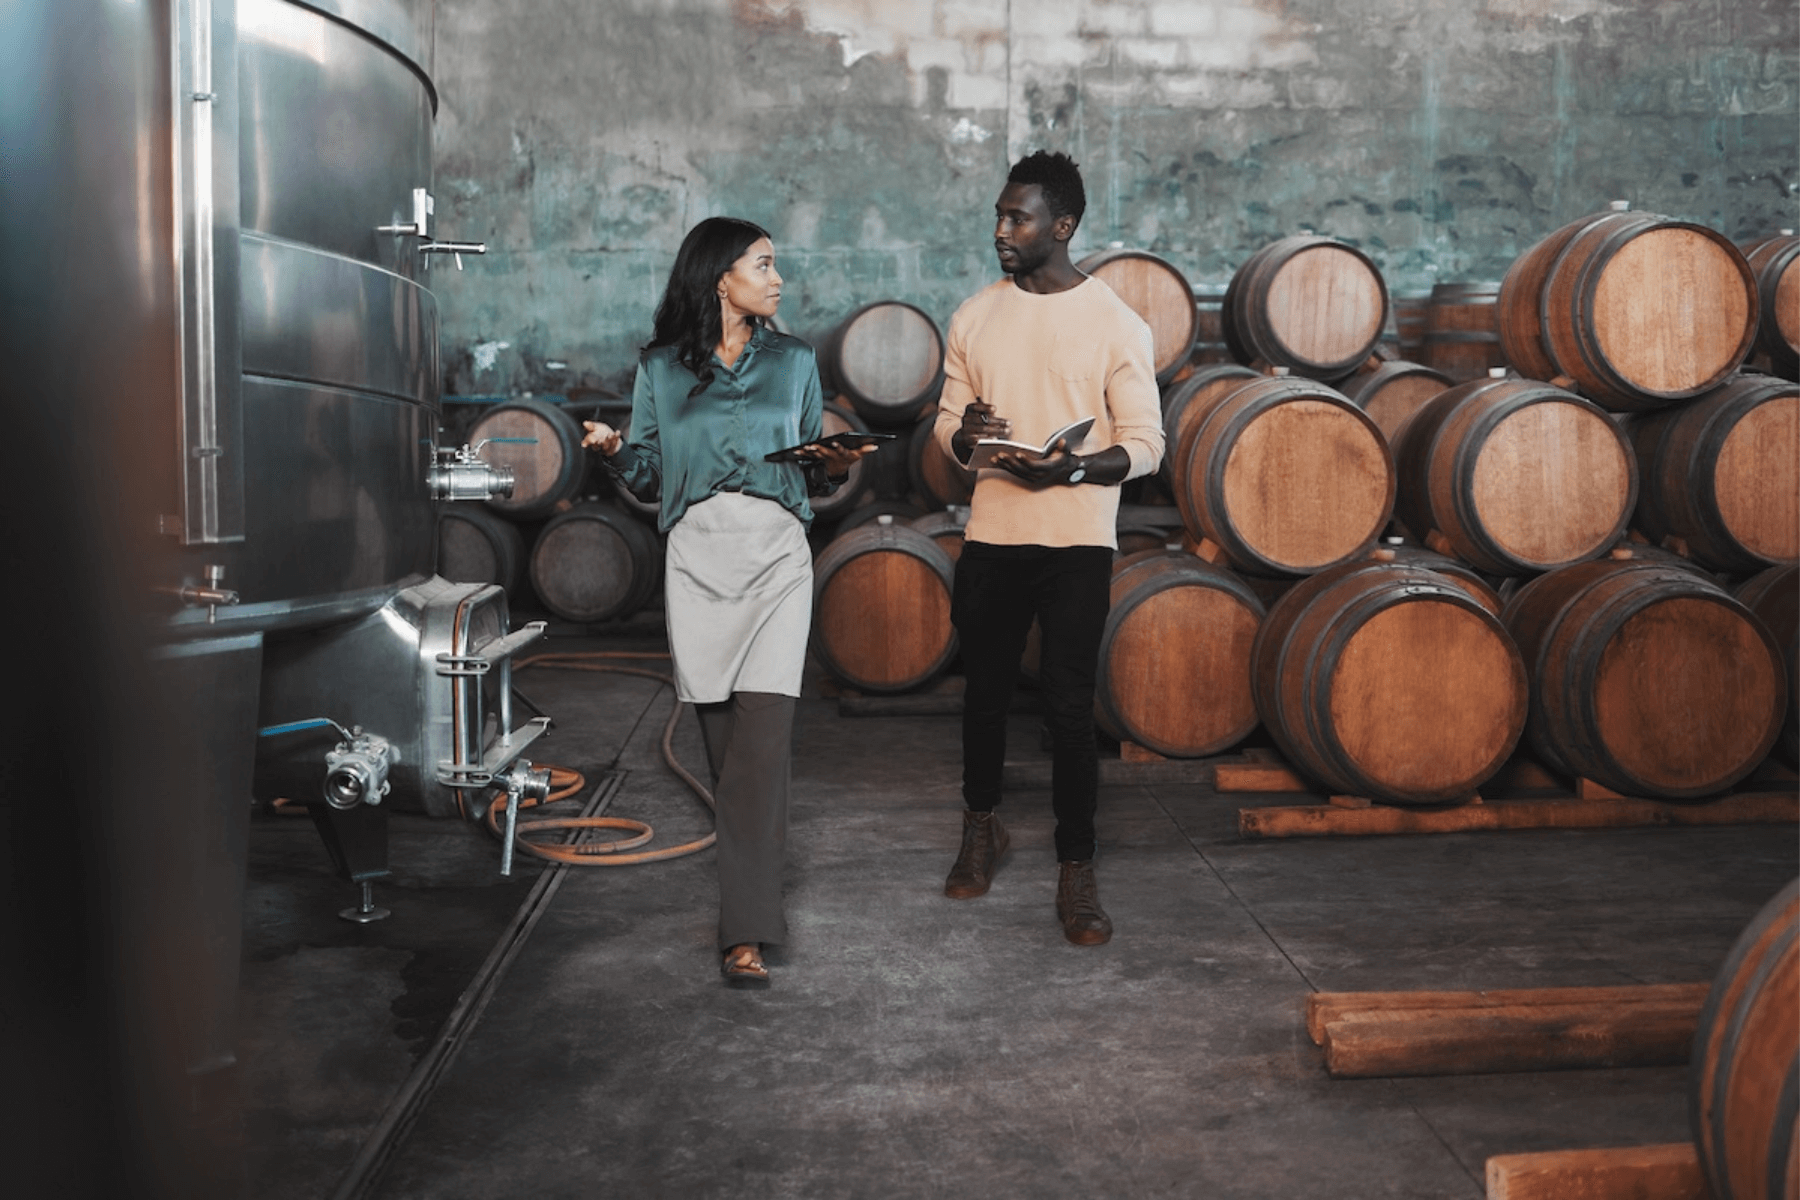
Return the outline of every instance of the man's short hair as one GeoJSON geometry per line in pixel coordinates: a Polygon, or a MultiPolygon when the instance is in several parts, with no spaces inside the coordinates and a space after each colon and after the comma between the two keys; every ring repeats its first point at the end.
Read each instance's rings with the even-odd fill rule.
{"type": "Polygon", "coordinates": [[[1040,150],[1022,159],[1012,167],[1007,180],[1008,184],[1035,185],[1040,187],[1051,217],[1072,216],[1077,227],[1085,211],[1085,191],[1078,165],[1062,152],[1047,152],[1040,150]]]}

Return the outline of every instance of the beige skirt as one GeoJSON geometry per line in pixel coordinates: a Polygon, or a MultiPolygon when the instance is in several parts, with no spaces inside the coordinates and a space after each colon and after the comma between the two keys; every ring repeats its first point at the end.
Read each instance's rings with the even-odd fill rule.
{"type": "Polygon", "coordinates": [[[690,507],[668,534],[665,585],[666,615],[678,695],[685,702],[706,703],[727,700],[737,690],[799,696],[811,619],[812,560],[803,525],[791,512],[771,500],[725,491],[690,507]]]}

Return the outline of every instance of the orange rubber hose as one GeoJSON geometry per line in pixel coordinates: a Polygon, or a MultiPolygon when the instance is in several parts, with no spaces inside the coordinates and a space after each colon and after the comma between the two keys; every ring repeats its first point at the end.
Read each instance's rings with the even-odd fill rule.
{"type": "MultiPolygon", "coordinates": [[[[622,866],[667,860],[699,852],[715,844],[716,832],[680,845],[653,850],[625,853],[649,842],[655,834],[650,824],[628,818],[597,817],[589,818],[548,818],[516,821],[514,847],[545,860],[573,865],[622,866]],[[587,828],[633,830],[638,836],[618,841],[574,844],[546,844],[527,840],[526,831],[587,828]]],[[[605,652],[544,653],[513,662],[514,671],[533,666],[634,675],[652,679],[673,689],[672,677],[638,667],[610,665],[607,659],[667,659],[667,653],[605,652]]],[[[684,705],[677,701],[665,725],[660,743],[665,762],[710,809],[716,807],[711,792],[676,760],[671,742],[684,705]]],[[[579,781],[548,797],[545,804],[577,792],[585,781],[578,773],[551,766],[553,788],[560,772],[579,781]]],[[[491,832],[500,837],[499,815],[505,803],[498,797],[487,806],[486,822],[491,832]]],[[[535,801],[520,807],[535,806],[535,801]]]]}

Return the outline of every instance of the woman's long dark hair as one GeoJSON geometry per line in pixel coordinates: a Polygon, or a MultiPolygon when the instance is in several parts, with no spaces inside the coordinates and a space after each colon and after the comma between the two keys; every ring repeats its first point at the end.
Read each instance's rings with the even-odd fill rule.
{"type": "Polygon", "coordinates": [[[676,348],[676,360],[699,378],[690,396],[702,390],[713,380],[712,355],[723,334],[717,286],[720,280],[755,241],[771,236],[764,229],[749,221],[728,217],[711,217],[700,222],[689,231],[679,249],[662,299],[655,312],[653,337],[642,349],[645,353],[667,345],[676,348]]]}

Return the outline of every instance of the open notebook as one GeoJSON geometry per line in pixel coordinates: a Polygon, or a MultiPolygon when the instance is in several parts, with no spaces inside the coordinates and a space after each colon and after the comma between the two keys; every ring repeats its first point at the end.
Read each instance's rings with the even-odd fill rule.
{"type": "Polygon", "coordinates": [[[967,465],[971,469],[991,467],[996,453],[1005,452],[1016,453],[1028,458],[1041,458],[1049,456],[1058,442],[1066,439],[1071,451],[1085,437],[1095,422],[1095,418],[1090,416],[1069,424],[1056,431],[1040,446],[1006,439],[984,438],[976,442],[967,465]]]}

